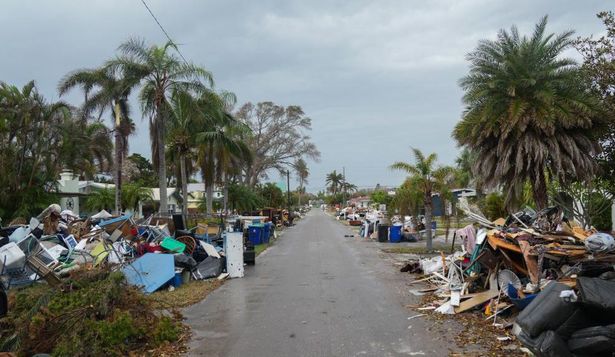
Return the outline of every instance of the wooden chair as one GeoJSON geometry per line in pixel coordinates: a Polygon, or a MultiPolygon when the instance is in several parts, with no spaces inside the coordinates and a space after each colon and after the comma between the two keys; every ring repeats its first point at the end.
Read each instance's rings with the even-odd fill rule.
{"type": "Polygon", "coordinates": [[[196,247],[196,243],[195,239],[190,236],[181,236],[177,238],[176,239],[176,240],[186,245],[184,252],[185,253],[189,255],[192,255],[196,247]]]}

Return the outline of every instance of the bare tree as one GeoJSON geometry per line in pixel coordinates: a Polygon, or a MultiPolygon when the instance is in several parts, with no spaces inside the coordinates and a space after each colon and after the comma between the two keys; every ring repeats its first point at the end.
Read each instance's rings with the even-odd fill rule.
{"type": "Polygon", "coordinates": [[[290,106],[286,107],[277,105],[272,102],[261,102],[255,105],[249,102],[241,107],[235,115],[237,119],[243,122],[251,128],[252,134],[247,138],[246,142],[254,155],[251,163],[246,163],[243,168],[243,175],[244,183],[253,187],[258,183],[259,179],[267,177],[268,171],[273,169],[281,172],[292,167],[298,159],[307,158],[318,161],[320,157],[320,153],[311,139],[306,133],[311,130],[311,121],[299,106],[290,106]]]}

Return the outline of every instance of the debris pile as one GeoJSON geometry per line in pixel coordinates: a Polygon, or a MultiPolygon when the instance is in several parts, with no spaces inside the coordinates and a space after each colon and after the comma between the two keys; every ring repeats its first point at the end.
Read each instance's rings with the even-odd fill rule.
{"type": "Polygon", "coordinates": [[[466,213],[480,228],[476,231],[473,224],[457,231],[455,236],[463,240],[462,251],[448,256],[443,255],[412,261],[401,269],[406,272],[423,273],[423,277],[410,283],[427,283],[427,288],[410,290],[414,295],[435,294],[435,300],[420,310],[432,310],[444,314],[456,314],[478,309],[486,314],[485,320],[498,327],[511,328],[520,341],[537,356],[596,355],[610,355],[615,352],[615,274],[615,240],[612,235],[582,228],[573,220],[567,218],[559,207],[553,207],[537,212],[527,209],[495,222],[489,221],[474,207],[462,202],[462,207],[466,213]]]}
{"type": "MultiPolygon", "coordinates": [[[[198,226],[191,231],[175,226],[171,234],[170,226],[182,225],[181,219],[175,224],[152,224],[151,219],[137,222],[129,215],[114,217],[104,210],[86,219],[80,219],[70,211],[60,211],[60,206],[53,204],[46,209],[37,217],[31,219],[28,225],[14,225],[0,229],[0,274],[5,289],[29,284],[42,278],[54,287],[60,284],[60,279],[69,276],[71,272],[84,268],[89,269],[111,266],[113,270],[122,270],[129,283],[143,288],[144,293],[150,293],[164,287],[171,286],[178,287],[184,280],[203,279],[219,276],[226,267],[223,233],[217,226],[214,233],[208,227],[198,226]]],[[[243,254],[243,245],[239,255],[243,254]]]]}
{"type": "MultiPolygon", "coordinates": [[[[190,280],[219,279],[242,277],[244,273],[244,262],[254,263],[254,251],[248,239],[248,228],[238,219],[234,227],[221,224],[214,227],[200,224],[189,230],[185,229],[182,215],[152,222],[153,218],[136,220],[130,215],[113,216],[104,210],[90,217],[82,218],[67,210],[62,211],[59,205],[53,204],[27,223],[23,218],[6,227],[0,227],[0,318],[0,346],[3,351],[13,350],[32,354],[36,352],[51,352],[62,355],[80,355],[74,351],[94,351],[98,354],[121,355],[144,348],[155,347],[167,342],[176,341],[182,331],[181,316],[167,313],[159,314],[151,303],[156,298],[145,298],[147,294],[164,289],[171,291],[190,280]]],[[[263,240],[269,240],[263,229],[257,231],[263,240]]],[[[260,223],[262,216],[250,219],[251,224],[260,223]]],[[[273,227],[268,223],[266,233],[273,236],[273,227]]]]}

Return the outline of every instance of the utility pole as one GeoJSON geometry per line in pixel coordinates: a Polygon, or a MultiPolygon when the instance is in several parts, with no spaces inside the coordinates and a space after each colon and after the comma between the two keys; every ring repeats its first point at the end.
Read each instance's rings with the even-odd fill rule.
{"type": "Polygon", "coordinates": [[[343,204],[345,208],[347,206],[346,201],[346,180],[345,171],[345,167],[343,167],[343,204]]]}
{"type": "Polygon", "coordinates": [[[287,204],[289,215],[289,219],[290,217],[291,209],[291,205],[290,186],[290,170],[287,170],[287,204]]]}

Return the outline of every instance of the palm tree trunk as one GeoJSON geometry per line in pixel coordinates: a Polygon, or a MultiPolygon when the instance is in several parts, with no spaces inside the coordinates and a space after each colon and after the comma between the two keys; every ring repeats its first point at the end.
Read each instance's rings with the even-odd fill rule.
{"type": "Polygon", "coordinates": [[[115,143],[115,161],[115,176],[114,180],[115,186],[115,210],[116,214],[121,215],[122,185],[122,176],[121,178],[122,170],[122,139],[120,129],[121,119],[120,105],[117,100],[114,107],[115,115],[115,131],[114,135],[115,143]]]}
{"type": "Polygon", "coordinates": [[[303,187],[303,181],[300,177],[299,195],[298,196],[298,206],[301,207],[301,202],[303,187]]]}
{"type": "Polygon", "coordinates": [[[533,192],[533,196],[538,210],[546,208],[548,199],[547,192],[546,178],[545,177],[544,170],[540,169],[536,178],[532,186],[533,192]]]}
{"type": "Polygon", "coordinates": [[[445,226],[445,243],[448,243],[448,238],[451,226],[451,219],[450,215],[446,214],[445,214],[443,218],[444,218],[445,226]]]}
{"type": "Polygon", "coordinates": [[[159,179],[160,205],[159,212],[162,214],[168,214],[167,189],[166,164],[165,150],[164,125],[164,119],[163,121],[160,105],[158,105],[157,108],[156,119],[158,123],[156,130],[157,130],[158,150],[158,161],[159,165],[158,169],[159,179]]]}
{"type": "Polygon", "coordinates": [[[180,171],[182,183],[182,192],[183,196],[182,203],[182,214],[185,223],[187,219],[188,196],[187,186],[188,186],[187,180],[186,165],[186,161],[185,163],[186,157],[183,151],[180,155],[180,171]]]}
{"type": "Polygon", "coordinates": [[[207,215],[211,215],[213,212],[213,183],[209,183],[207,184],[206,185],[206,211],[207,215]]]}
{"type": "Polygon", "coordinates": [[[431,192],[425,192],[425,218],[426,240],[426,247],[427,251],[431,251],[433,247],[432,240],[432,231],[431,227],[432,213],[432,203],[431,192]]]}
{"type": "Polygon", "coordinates": [[[223,211],[225,216],[229,215],[228,214],[228,208],[227,210],[228,204],[228,181],[226,175],[227,174],[223,174],[224,189],[223,196],[223,211]]]}

